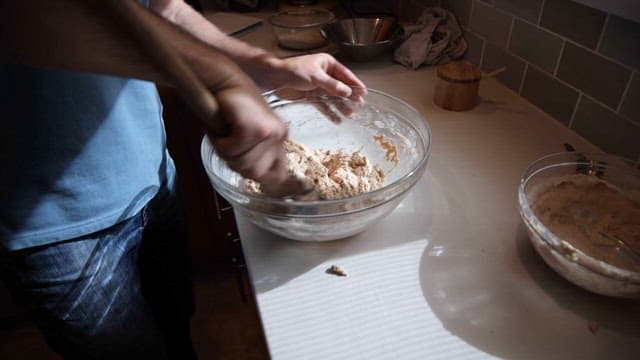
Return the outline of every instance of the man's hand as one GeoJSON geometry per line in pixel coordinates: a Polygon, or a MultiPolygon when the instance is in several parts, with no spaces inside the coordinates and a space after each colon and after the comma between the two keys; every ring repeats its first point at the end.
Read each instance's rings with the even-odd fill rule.
{"type": "Polygon", "coordinates": [[[320,88],[335,96],[348,97],[355,101],[359,102],[363,102],[363,97],[367,92],[366,86],[345,66],[339,62],[331,55],[324,53],[313,54],[282,59],[268,58],[263,61],[272,69],[264,73],[269,75],[266,81],[274,87],[290,87],[299,90],[307,91],[320,88]]]}
{"type": "Polygon", "coordinates": [[[347,68],[329,54],[315,54],[281,59],[277,58],[263,49],[250,45],[238,39],[228,36],[182,0],[151,0],[151,9],[166,19],[177,25],[195,37],[229,57],[259,85],[265,90],[270,90],[282,87],[290,87],[304,91],[321,88],[336,96],[350,97],[356,101],[362,101],[362,96],[366,95],[366,86],[347,68]]]}
{"type": "MultiPolygon", "coordinates": [[[[0,5],[7,19],[0,27],[5,33],[16,35],[1,39],[2,49],[0,56],[3,61],[75,71],[83,71],[148,80],[172,86],[172,79],[160,70],[120,23],[113,17],[103,3],[71,0],[53,2],[42,0],[23,0],[0,5]]],[[[244,176],[264,182],[280,183],[287,178],[286,161],[282,144],[286,136],[286,128],[275,116],[265,102],[254,82],[244,73],[235,60],[231,60],[218,50],[163,17],[136,4],[136,14],[163,35],[164,40],[174,48],[194,71],[214,93],[219,103],[221,116],[231,127],[230,137],[214,139],[213,143],[221,157],[229,162],[230,167],[244,176]]],[[[175,12],[167,12],[178,17],[183,9],[178,6],[175,12]]]]}
{"type": "Polygon", "coordinates": [[[215,92],[223,117],[231,127],[231,133],[229,137],[217,138],[212,137],[212,142],[218,155],[225,160],[230,168],[247,178],[266,183],[283,183],[287,178],[286,159],[282,145],[287,136],[287,130],[284,124],[274,115],[257,90],[244,87],[233,87],[215,92]]]}

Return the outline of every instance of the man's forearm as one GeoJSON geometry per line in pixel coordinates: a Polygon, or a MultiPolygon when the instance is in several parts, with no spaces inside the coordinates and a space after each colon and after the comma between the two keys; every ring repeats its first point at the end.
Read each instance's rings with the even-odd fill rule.
{"type": "MultiPolygon", "coordinates": [[[[170,84],[164,73],[156,68],[131,35],[126,32],[121,24],[109,14],[107,7],[98,2],[74,1],[48,1],[25,0],[17,2],[8,2],[0,7],[6,17],[2,25],[2,61],[22,63],[38,66],[99,73],[127,77],[133,77],[161,83],[170,84]]],[[[139,16],[152,23],[207,84],[214,89],[229,81],[245,81],[239,68],[224,56],[183,30],[142,7],[136,7],[139,16]]]]}
{"type": "Polygon", "coordinates": [[[271,54],[263,49],[248,44],[240,40],[230,37],[182,0],[151,0],[151,9],[163,17],[184,29],[200,40],[217,49],[232,59],[260,85],[267,88],[273,85],[269,76],[269,69],[276,66],[280,61],[271,54]]]}

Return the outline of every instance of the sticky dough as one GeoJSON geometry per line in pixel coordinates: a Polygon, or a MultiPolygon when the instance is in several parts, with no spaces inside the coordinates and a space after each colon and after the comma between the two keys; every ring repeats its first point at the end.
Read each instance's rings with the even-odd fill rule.
{"type": "Polygon", "coordinates": [[[539,195],[533,205],[534,212],[544,225],[561,239],[569,243],[589,255],[619,267],[635,271],[640,271],[640,205],[607,183],[593,176],[579,175],[572,175],[554,185],[549,187],[539,195]]]}
{"type": "MultiPolygon", "coordinates": [[[[379,166],[370,164],[367,158],[358,151],[351,153],[347,153],[340,150],[336,151],[331,151],[319,149],[312,150],[300,143],[288,139],[284,144],[290,173],[307,179],[312,182],[321,199],[328,200],[346,198],[368,192],[382,187],[385,177],[384,172],[379,166]]],[[[245,180],[245,190],[255,193],[261,193],[260,184],[251,180],[245,180]]]]}

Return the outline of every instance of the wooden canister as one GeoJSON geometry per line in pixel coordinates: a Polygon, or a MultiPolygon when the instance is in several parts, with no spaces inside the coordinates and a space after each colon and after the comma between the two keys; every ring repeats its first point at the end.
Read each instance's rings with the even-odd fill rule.
{"type": "Polygon", "coordinates": [[[437,78],[434,95],[434,103],[442,108],[453,111],[463,111],[471,109],[477,104],[479,83],[483,74],[477,67],[470,63],[463,61],[458,61],[442,65],[437,68],[437,78]]]}

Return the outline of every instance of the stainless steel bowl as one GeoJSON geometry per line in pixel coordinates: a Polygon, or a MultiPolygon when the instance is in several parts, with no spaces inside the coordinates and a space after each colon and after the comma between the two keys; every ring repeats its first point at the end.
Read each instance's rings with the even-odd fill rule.
{"type": "Polygon", "coordinates": [[[321,31],[324,36],[338,46],[342,52],[343,52],[353,60],[362,62],[372,60],[386,51],[394,42],[399,29],[394,19],[386,18],[353,18],[351,19],[345,19],[333,22],[324,26],[321,31]]]}
{"type": "Polygon", "coordinates": [[[423,116],[402,100],[378,91],[369,89],[364,105],[351,102],[347,99],[321,95],[306,96],[295,100],[283,100],[274,95],[269,100],[275,112],[289,128],[289,137],[311,148],[351,152],[358,151],[369,159],[371,163],[381,166],[386,175],[382,188],[346,199],[310,201],[288,200],[249,193],[244,189],[242,176],[229,169],[216,154],[208,138],[203,139],[201,150],[203,165],[213,186],[234,208],[235,212],[244,216],[255,225],[286,238],[304,241],[324,241],[344,238],[364,231],[395,209],[424,173],[430,152],[431,137],[428,126],[423,116]],[[381,135],[396,147],[399,159],[397,163],[387,160],[387,153],[372,137],[381,135]]]}

